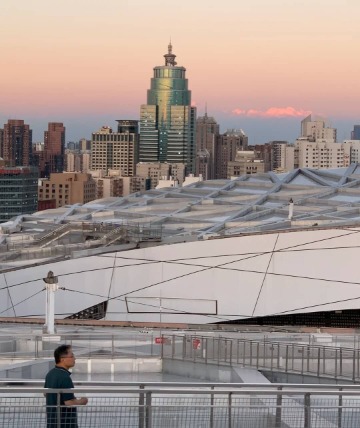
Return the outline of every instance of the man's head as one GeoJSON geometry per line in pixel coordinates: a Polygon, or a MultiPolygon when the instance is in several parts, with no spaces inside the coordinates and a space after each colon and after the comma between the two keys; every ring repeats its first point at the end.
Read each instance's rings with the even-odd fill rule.
{"type": "Polygon", "coordinates": [[[55,349],[54,354],[55,361],[56,365],[63,367],[67,369],[73,367],[75,364],[75,357],[72,351],[72,349],[70,345],[60,345],[59,347],[55,349]]]}

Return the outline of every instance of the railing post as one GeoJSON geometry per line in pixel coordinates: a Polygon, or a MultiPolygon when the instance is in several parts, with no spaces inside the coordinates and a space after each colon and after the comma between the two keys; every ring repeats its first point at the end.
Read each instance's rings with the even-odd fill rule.
{"type": "Polygon", "coordinates": [[[263,350],[263,366],[265,369],[266,365],[266,339],[264,334],[263,350]]]}
{"type": "Polygon", "coordinates": [[[250,360],[249,364],[251,368],[252,366],[252,343],[251,339],[249,343],[250,345],[250,352],[249,356],[250,360]]]}
{"type": "Polygon", "coordinates": [[[232,366],[232,350],[233,340],[230,340],[230,366],[232,366]]]}
{"type": "Polygon", "coordinates": [[[307,348],[307,373],[311,372],[310,371],[309,365],[310,351],[310,345],[308,345],[307,348]]]}
{"type": "Polygon", "coordinates": [[[139,385],[139,390],[140,388],[139,395],[139,428],[144,428],[145,418],[145,410],[144,406],[145,400],[145,395],[143,391],[144,389],[144,385],[139,385]]]}
{"type": "Polygon", "coordinates": [[[183,346],[182,359],[185,360],[186,352],[186,337],[184,334],[183,339],[183,346]]]}
{"type": "Polygon", "coordinates": [[[245,363],[246,347],[246,342],[247,341],[243,340],[243,367],[245,367],[245,363]]]}
{"type": "Polygon", "coordinates": [[[339,388],[339,392],[340,392],[339,396],[338,405],[338,428],[341,428],[342,426],[342,411],[343,401],[343,397],[341,393],[341,392],[343,389],[344,388],[339,388]]]}
{"type": "Polygon", "coordinates": [[[238,365],[239,363],[239,339],[237,339],[237,346],[236,357],[236,361],[238,365]]]}
{"type": "Polygon", "coordinates": [[[338,365],[338,361],[337,348],[335,348],[335,379],[337,379],[338,365]]]}
{"type": "Polygon", "coordinates": [[[206,336],[205,341],[205,347],[204,351],[205,355],[204,356],[205,360],[205,364],[207,364],[208,352],[208,339],[206,336]]]}
{"type": "Polygon", "coordinates": [[[258,370],[259,366],[259,353],[260,345],[259,347],[260,343],[258,341],[257,344],[257,350],[256,363],[256,367],[258,370]]]}
{"type": "Polygon", "coordinates": [[[305,349],[304,346],[300,346],[302,347],[300,348],[302,352],[301,353],[301,373],[303,376],[304,370],[304,353],[305,349]]]}
{"type": "Polygon", "coordinates": [[[340,353],[339,358],[340,356],[339,361],[340,359],[339,364],[339,376],[342,376],[343,361],[342,354],[343,356],[342,350],[342,346],[339,351],[339,355],[340,353]]]}
{"type": "Polygon", "coordinates": [[[286,345],[286,350],[285,355],[286,359],[285,364],[285,373],[289,372],[288,371],[288,345],[286,345]]]}
{"type": "Polygon", "coordinates": [[[232,392],[229,392],[228,397],[228,428],[232,428],[232,392]]]}
{"type": "Polygon", "coordinates": [[[322,348],[318,347],[318,356],[317,371],[317,376],[320,377],[320,363],[321,353],[321,349],[322,348]]]}
{"type": "Polygon", "coordinates": [[[305,393],[304,398],[304,428],[311,428],[311,400],[310,393],[305,393]]]}
{"type": "Polygon", "coordinates": [[[273,344],[269,345],[271,346],[271,363],[270,367],[272,373],[273,370],[273,348],[274,350],[273,344]]]}
{"type": "MultiPolygon", "coordinates": [[[[280,393],[278,393],[276,399],[276,409],[275,424],[275,428],[280,428],[282,424],[282,394],[280,393]]],[[[282,390],[282,386],[280,386],[276,389],[281,392],[282,390]]]]}
{"type": "Polygon", "coordinates": [[[220,338],[218,338],[218,347],[217,358],[217,362],[219,366],[220,363],[220,338]]]}
{"type": "Polygon", "coordinates": [[[214,386],[211,386],[211,390],[210,395],[211,393],[210,402],[210,423],[209,428],[214,428],[214,395],[213,390],[214,392],[214,386]]]}
{"type": "Polygon", "coordinates": [[[145,427],[147,428],[151,428],[152,426],[152,396],[150,391],[147,391],[146,394],[146,423],[145,427]]]}
{"type": "Polygon", "coordinates": [[[352,374],[352,378],[353,382],[355,382],[356,374],[356,367],[355,363],[356,359],[356,351],[354,347],[353,352],[353,361],[352,374]]]}
{"type": "Polygon", "coordinates": [[[279,342],[278,342],[277,346],[278,344],[277,359],[277,366],[278,370],[280,367],[280,344],[279,342]]]}
{"type": "Polygon", "coordinates": [[[57,392],[57,400],[56,415],[56,420],[57,428],[61,428],[61,399],[60,401],[61,396],[59,392],[57,392]]]}

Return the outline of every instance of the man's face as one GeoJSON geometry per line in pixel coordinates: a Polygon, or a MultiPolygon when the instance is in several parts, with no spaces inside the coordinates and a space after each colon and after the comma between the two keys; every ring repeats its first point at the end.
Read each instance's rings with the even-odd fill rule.
{"type": "Polygon", "coordinates": [[[74,366],[76,360],[74,355],[71,349],[69,349],[68,353],[62,357],[61,356],[61,360],[63,364],[66,368],[70,368],[74,366]]]}

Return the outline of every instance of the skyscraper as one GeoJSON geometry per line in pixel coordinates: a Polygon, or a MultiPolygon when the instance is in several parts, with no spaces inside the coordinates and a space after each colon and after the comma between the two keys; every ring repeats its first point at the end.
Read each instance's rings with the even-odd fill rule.
{"type": "Polygon", "coordinates": [[[310,115],[306,117],[301,121],[301,137],[306,138],[311,142],[315,142],[321,140],[326,140],[329,142],[336,142],[337,138],[337,129],[329,127],[324,119],[320,118],[314,118],[310,115]]]}
{"type": "Polygon", "coordinates": [[[354,125],[354,128],[352,132],[351,130],[351,139],[356,140],[360,140],[360,125],[354,125]]]}
{"type": "Polygon", "coordinates": [[[30,125],[24,124],[24,120],[18,120],[10,119],[7,124],[4,125],[2,141],[2,156],[7,166],[29,166],[32,162],[32,131],[29,126],[30,125]]]}
{"type": "Polygon", "coordinates": [[[115,169],[120,171],[121,175],[126,177],[135,175],[135,166],[137,162],[138,154],[138,122],[134,120],[118,120],[118,132],[113,132],[112,128],[105,126],[98,131],[92,134],[91,151],[91,170],[104,170],[107,174],[109,169],[115,169]]]}
{"type": "Polygon", "coordinates": [[[228,129],[225,133],[220,135],[216,144],[216,152],[215,171],[215,175],[216,179],[227,179],[227,172],[228,162],[236,161],[235,159],[237,152],[242,150],[246,150],[248,145],[248,138],[242,129],[228,129]]]}
{"type": "Polygon", "coordinates": [[[196,123],[196,175],[201,174],[205,180],[215,178],[215,160],[216,144],[219,134],[219,126],[213,117],[208,116],[206,111],[204,116],[197,118],[196,123]]]}
{"type": "Polygon", "coordinates": [[[188,81],[185,77],[186,69],[175,62],[176,55],[172,54],[172,47],[171,42],[168,46],[168,53],[164,55],[166,65],[154,67],[154,75],[151,81],[151,86],[147,93],[147,104],[141,106],[140,117],[140,137],[139,158],[140,162],[158,162],[181,163],[185,164],[188,172],[195,173],[195,132],[196,110],[191,104],[191,93],[188,89],[188,81]]]}
{"type": "MultiPolygon", "coordinates": [[[[48,130],[44,132],[44,153],[45,167],[44,176],[49,177],[51,173],[60,173],[64,171],[65,143],[65,128],[63,123],[50,122],[48,125],[48,130]]],[[[42,173],[43,176],[43,170],[42,173]]]]}

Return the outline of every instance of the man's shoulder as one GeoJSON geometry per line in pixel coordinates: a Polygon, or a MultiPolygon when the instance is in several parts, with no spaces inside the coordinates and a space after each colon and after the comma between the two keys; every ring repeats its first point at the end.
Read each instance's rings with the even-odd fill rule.
{"type": "Polygon", "coordinates": [[[70,373],[65,369],[56,366],[49,370],[49,371],[46,376],[46,379],[62,378],[66,378],[70,377],[70,373]]]}

